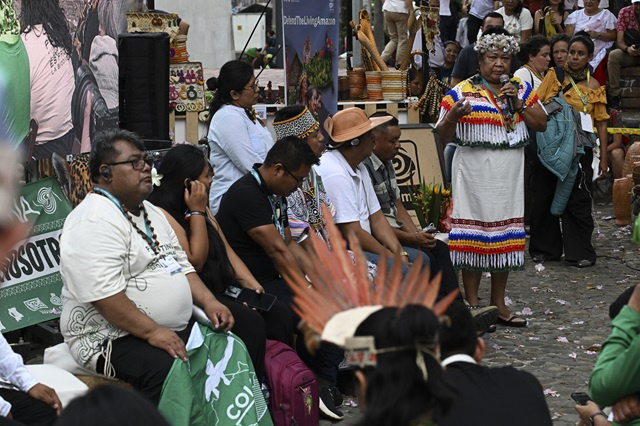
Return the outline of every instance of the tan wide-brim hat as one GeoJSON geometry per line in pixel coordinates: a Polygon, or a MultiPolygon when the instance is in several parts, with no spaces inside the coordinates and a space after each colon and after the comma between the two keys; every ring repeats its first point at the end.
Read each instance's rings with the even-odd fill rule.
{"type": "Polygon", "coordinates": [[[382,124],[391,120],[392,116],[368,118],[364,110],[356,107],[352,107],[340,111],[333,116],[326,119],[324,123],[324,128],[334,143],[339,144],[352,140],[364,134],[374,128],[382,124]]]}

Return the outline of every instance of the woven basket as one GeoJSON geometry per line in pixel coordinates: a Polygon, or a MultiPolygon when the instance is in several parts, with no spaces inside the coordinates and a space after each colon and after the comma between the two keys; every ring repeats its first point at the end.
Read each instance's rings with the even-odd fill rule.
{"type": "Polygon", "coordinates": [[[635,162],[632,168],[632,176],[634,183],[634,185],[640,185],[640,162],[635,162]]]}
{"type": "Polygon", "coordinates": [[[347,75],[349,82],[350,95],[350,99],[356,100],[362,99],[366,97],[364,90],[366,86],[365,85],[365,72],[362,68],[357,70],[347,71],[347,75]]]}
{"type": "Polygon", "coordinates": [[[391,71],[381,71],[381,75],[382,95],[384,100],[389,101],[403,101],[406,97],[406,81],[407,71],[393,70],[391,71]]]}
{"type": "Polygon", "coordinates": [[[631,193],[633,186],[633,179],[629,177],[622,177],[624,178],[614,180],[613,187],[613,205],[616,218],[615,223],[619,226],[625,226],[630,224],[631,218],[631,193]]]}
{"type": "Polygon", "coordinates": [[[383,99],[382,93],[381,76],[381,71],[365,71],[366,79],[366,84],[367,88],[368,100],[378,101],[383,99]]]}
{"type": "Polygon", "coordinates": [[[178,15],[169,13],[142,12],[128,11],[127,14],[127,32],[132,33],[164,32],[168,33],[172,39],[178,32],[178,15]]]}
{"type": "Polygon", "coordinates": [[[629,147],[625,157],[623,168],[622,176],[625,177],[628,175],[632,174],[632,170],[635,162],[640,162],[640,141],[635,142],[629,147]]]}
{"type": "Polygon", "coordinates": [[[187,36],[183,35],[177,35],[171,40],[170,45],[170,63],[181,63],[188,62],[189,56],[187,52],[187,48],[186,44],[187,40],[187,36]]]}

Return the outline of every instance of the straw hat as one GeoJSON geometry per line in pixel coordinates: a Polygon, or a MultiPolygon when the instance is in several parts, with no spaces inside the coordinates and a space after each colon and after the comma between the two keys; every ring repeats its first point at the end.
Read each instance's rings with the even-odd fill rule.
{"type": "Polygon", "coordinates": [[[334,143],[336,145],[352,140],[364,134],[374,128],[382,124],[391,120],[392,116],[369,118],[363,110],[356,107],[352,107],[340,111],[333,116],[326,119],[324,123],[324,127],[334,143]]]}

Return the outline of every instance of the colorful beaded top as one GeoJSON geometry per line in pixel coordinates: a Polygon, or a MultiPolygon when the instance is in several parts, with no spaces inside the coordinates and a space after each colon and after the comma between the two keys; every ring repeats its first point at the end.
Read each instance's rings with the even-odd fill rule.
{"type": "MultiPolygon", "coordinates": [[[[523,117],[518,113],[513,114],[509,113],[506,97],[494,95],[480,75],[476,75],[463,81],[447,93],[442,100],[439,122],[443,120],[457,101],[464,99],[470,102],[472,109],[471,113],[461,118],[457,123],[454,141],[457,145],[498,149],[505,149],[521,147],[527,145],[530,137],[523,117]]],[[[518,89],[518,97],[527,107],[531,107],[538,102],[538,96],[529,83],[514,77],[510,80],[518,89]]]]}

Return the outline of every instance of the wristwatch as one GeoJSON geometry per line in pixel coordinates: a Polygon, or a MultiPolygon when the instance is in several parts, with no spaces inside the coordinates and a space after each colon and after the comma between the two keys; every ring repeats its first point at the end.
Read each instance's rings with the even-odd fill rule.
{"type": "Polygon", "coordinates": [[[590,425],[593,426],[595,425],[595,417],[600,416],[602,416],[606,418],[604,419],[608,419],[607,415],[604,412],[600,411],[591,415],[589,419],[590,419],[590,425]]]}

